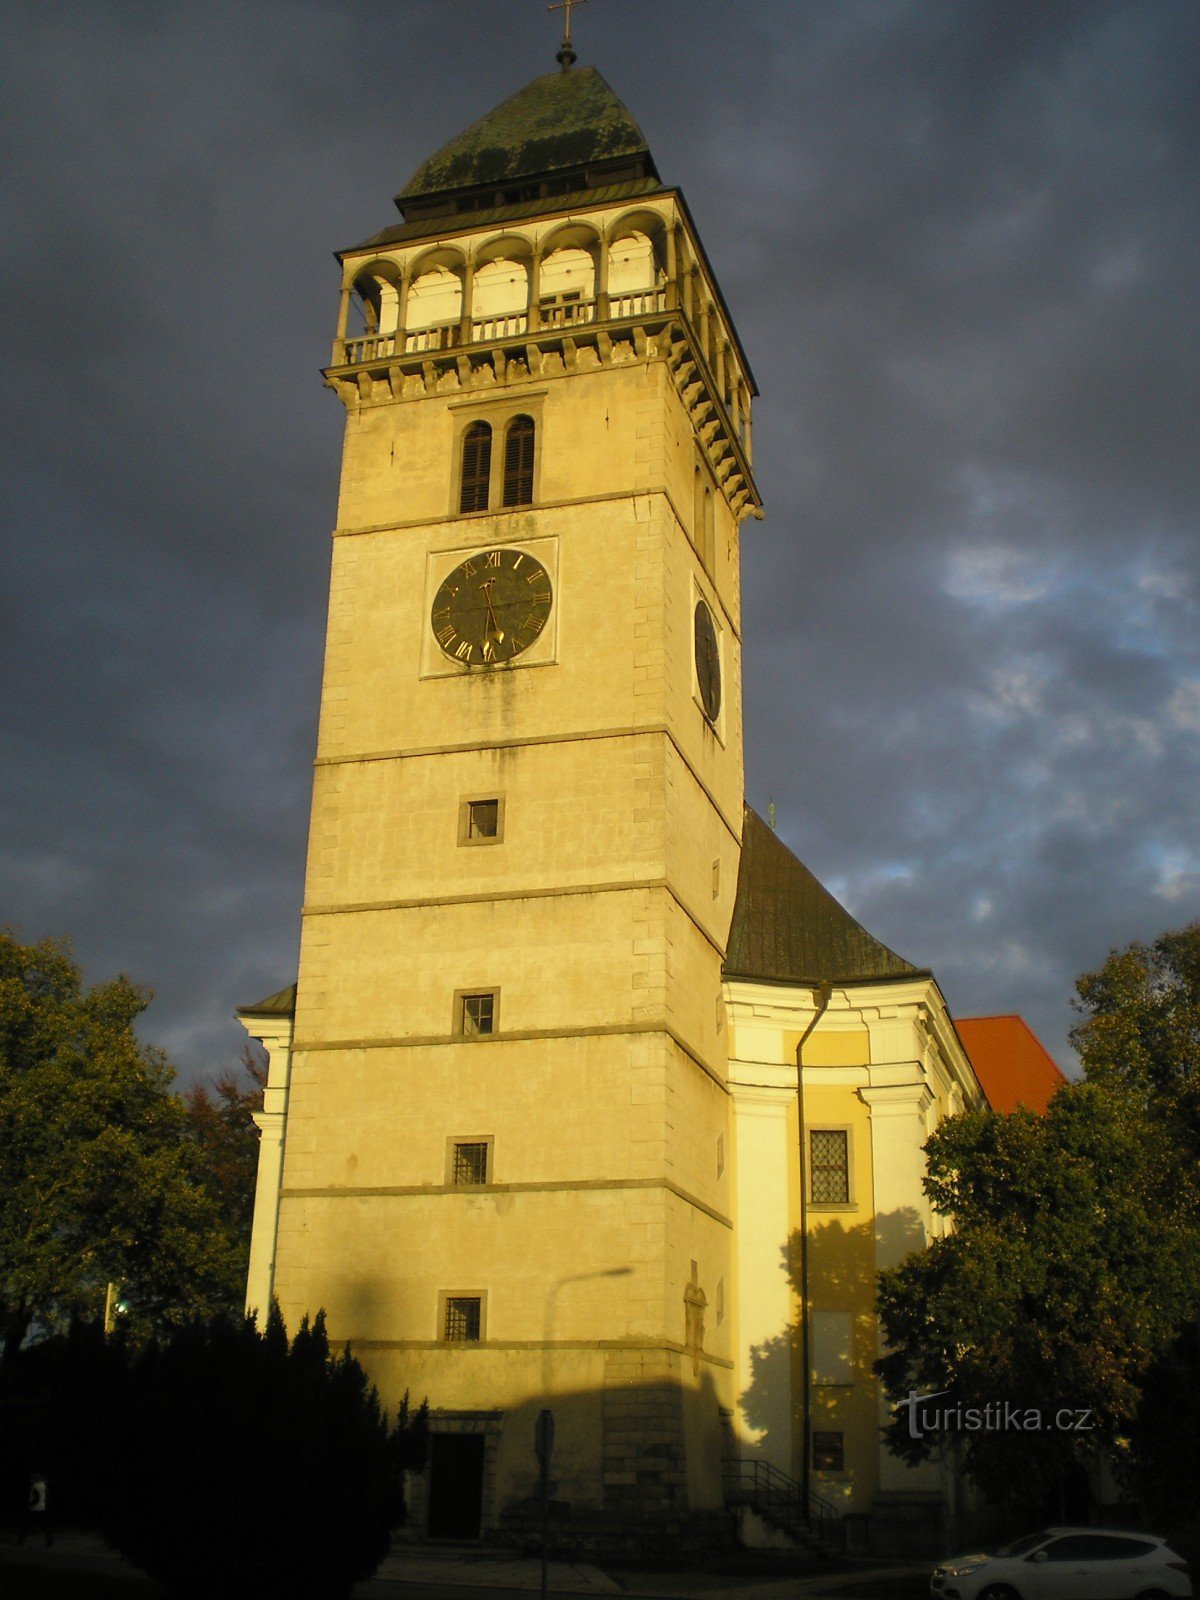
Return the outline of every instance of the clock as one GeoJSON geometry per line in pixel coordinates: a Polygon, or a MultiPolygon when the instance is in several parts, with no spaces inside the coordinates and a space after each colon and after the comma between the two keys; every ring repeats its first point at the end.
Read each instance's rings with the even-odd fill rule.
{"type": "Polygon", "coordinates": [[[700,599],[696,604],[694,616],[694,641],[696,674],[701,704],[705,715],[710,723],[715,723],[720,711],[721,701],[721,673],[718,641],[712,613],[704,600],[700,599]]]}
{"type": "Polygon", "coordinates": [[[549,574],[540,562],[526,552],[511,548],[496,548],[476,553],[456,566],[441,583],[434,598],[431,613],[431,629],[445,657],[468,666],[506,664],[529,648],[541,634],[551,610],[552,590],[549,574]]]}

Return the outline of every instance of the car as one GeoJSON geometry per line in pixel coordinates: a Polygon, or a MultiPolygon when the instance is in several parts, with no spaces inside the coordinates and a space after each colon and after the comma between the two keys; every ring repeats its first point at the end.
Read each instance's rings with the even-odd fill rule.
{"type": "Polygon", "coordinates": [[[1022,1537],[991,1554],[971,1554],[949,1558],[936,1568],[929,1583],[932,1600],[1189,1600],[1193,1593],[1187,1562],[1167,1546],[1163,1538],[1148,1534],[1077,1527],[1055,1527],[1022,1537]]]}

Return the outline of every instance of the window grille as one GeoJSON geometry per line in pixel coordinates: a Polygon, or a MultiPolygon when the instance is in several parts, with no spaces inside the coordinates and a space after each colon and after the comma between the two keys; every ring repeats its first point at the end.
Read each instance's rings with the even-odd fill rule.
{"type": "Polygon", "coordinates": [[[491,460],[492,430],[486,422],[474,422],[467,428],[463,441],[460,505],[460,513],[488,510],[491,460]]]}
{"type": "Polygon", "coordinates": [[[849,1182],[848,1133],[844,1130],[812,1130],[810,1134],[810,1168],[811,1196],[813,1204],[848,1204],[850,1197],[849,1182]]]}
{"type": "Polygon", "coordinates": [[[462,996],[461,1030],[464,1034],[479,1035],[490,1034],[494,1031],[495,1011],[495,991],[489,991],[475,994],[466,994],[462,996]]]}
{"type": "Polygon", "coordinates": [[[505,438],[503,501],[505,508],[532,504],[535,432],[534,419],[526,415],[519,415],[509,424],[505,438]]]}
{"type": "Polygon", "coordinates": [[[448,1342],[476,1342],[480,1341],[482,1301],[480,1297],[447,1297],[445,1301],[443,1338],[448,1342]]]}
{"type": "Polygon", "coordinates": [[[487,1183],[488,1171],[488,1143],[484,1141],[455,1143],[453,1153],[452,1183],[456,1186],[483,1185],[487,1183]]]}

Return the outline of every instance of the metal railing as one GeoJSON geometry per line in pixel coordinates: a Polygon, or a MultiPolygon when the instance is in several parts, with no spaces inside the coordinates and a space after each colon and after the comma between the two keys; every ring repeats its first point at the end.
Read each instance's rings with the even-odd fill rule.
{"type": "Polygon", "coordinates": [[[813,1532],[823,1545],[834,1541],[834,1529],[840,1518],[834,1506],[810,1490],[805,1498],[799,1483],[763,1459],[726,1458],[722,1462],[726,1502],[730,1505],[746,1505],[770,1520],[781,1521],[796,1532],[803,1528],[813,1532]]]}

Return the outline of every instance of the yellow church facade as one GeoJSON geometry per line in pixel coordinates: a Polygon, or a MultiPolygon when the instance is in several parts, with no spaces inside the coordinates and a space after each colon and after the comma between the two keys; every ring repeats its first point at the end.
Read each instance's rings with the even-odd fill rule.
{"type": "Polygon", "coordinates": [[[743,803],[739,528],[761,509],[752,467],[753,376],[681,193],[662,184],[639,128],[599,74],[566,58],[428,160],[398,198],[403,221],[342,255],[342,304],[327,380],[347,412],[297,985],[238,1014],[270,1054],[247,1305],[279,1303],[289,1326],[323,1306],[333,1342],[351,1344],[385,1400],[428,1396],[435,1424],[431,1466],[412,1496],[416,1521],[431,1534],[520,1533],[538,1486],[533,1424],[543,1407],[555,1413],[555,1508],[583,1542],[722,1536],[735,1509],[752,1536],[775,1537],[744,1457],[837,1515],[869,1512],[887,1492],[937,1494],[938,1485],[893,1485],[878,1452],[872,1275],[930,1229],[920,1192],[920,1145],[937,1118],[979,1093],[933,981],[870,940],[743,803]]]}

